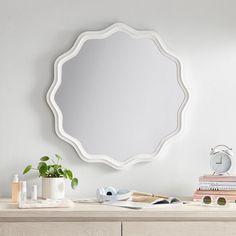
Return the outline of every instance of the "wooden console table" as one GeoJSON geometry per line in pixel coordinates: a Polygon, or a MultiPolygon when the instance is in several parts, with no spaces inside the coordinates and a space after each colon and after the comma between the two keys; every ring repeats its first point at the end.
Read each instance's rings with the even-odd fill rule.
{"type": "Polygon", "coordinates": [[[186,205],[161,205],[151,209],[135,210],[108,206],[97,204],[75,204],[75,208],[53,209],[17,209],[16,205],[7,200],[0,200],[0,235],[5,236],[63,236],[154,236],[236,236],[236,205],[233,204],[228,207],[210,207],[186,205]]]}

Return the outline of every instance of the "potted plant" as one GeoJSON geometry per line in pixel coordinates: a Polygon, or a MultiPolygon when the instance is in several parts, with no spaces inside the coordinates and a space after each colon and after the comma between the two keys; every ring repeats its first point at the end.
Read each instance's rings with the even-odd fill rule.
{"type": "Polygon", "coordinates": [[[35,168],[31,165],[29,165],[24,169],[23,174],[24,174],[28,173],[31,169],[39,172],[39,177],[42,177],[42,197],[45,199],[63,199],[65,196],[65,179],[67,179],[71,181],[71,185],[72,189],[75,189],[78,184],[78,179],[74,177],[72,171],[63,167],[61,164],[59,164],[62,159],[59,155],[55,154],[56,159],[53,159],[47,156],[44,156],[40,158],[40,162],[38,163],[37,168],[35,168]]]}

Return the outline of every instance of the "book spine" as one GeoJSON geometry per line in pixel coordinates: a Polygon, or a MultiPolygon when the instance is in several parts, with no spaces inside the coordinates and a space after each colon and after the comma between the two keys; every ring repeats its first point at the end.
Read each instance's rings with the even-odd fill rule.
{"type": "Polygon", "coordinates": [[[235,190],[236,192],[236,183],[234,182],[200,182],[199,185],[199,189],[202,190],[235,190]]]}
{"type": "Polygon", "coordinates": [[[227,190],[231,190],[236,191],[236,186],[199,186],[199,190],[212,190],[216,191],[221,190],[219,191],[224,190],[222,191],[227,190]]]}
{"type": "Polygon", "coordinates": [[[204,195],[223,195],[236,196],[236,191],[228,190],[197,190],[196,189],[195,194],[204,195]]]}
{"type": "Polygon", "coordinates": [[[199,181],[202,182],[206,181],[207,182],[236,182],[236,176],[220,176],[213,175],[209,176],[203,176],[199,177],[199,181]]]}
{"type": "Polygon", "coordinates": [[[222,186],[236,186],[236,182],[225,182],[217,181],[219,182],[215,181],[214,182],[212,181],[213,182],[205,181],[200,181],[200,183],[198,184],[202,185],[206,185],[219,186],[217,185],[222,186]]]}

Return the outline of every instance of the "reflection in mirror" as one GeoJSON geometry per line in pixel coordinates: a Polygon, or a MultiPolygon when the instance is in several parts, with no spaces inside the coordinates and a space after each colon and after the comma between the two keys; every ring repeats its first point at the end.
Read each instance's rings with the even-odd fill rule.
{"type": "MultiPolygon", "coordinates": [[[[187,101],[188,95],[180,77],[179,61],[163,50],[158,40],[141,33],[138,38],[131,35],[134,30],[122,24],[115,24],[109,29],[94,35],[81,43],[82,36],[67,55],[63,55],[55,66],[59,70],[53,86],[57,83],[57,89],[53,96],[54,113],[59,123],[57,131],[60,137],[68,141],[75,147],[82,159],[95,162],[104,162],[118,169],[135,162],[148,160],[157,155],[165,141],[179,131],[181,127],[181,115],[182,109],[187,101]]],[[[49,92],[49,104],[52,104],[52,98],[51,91],[55,91],[52,87],[49,92]]]]}

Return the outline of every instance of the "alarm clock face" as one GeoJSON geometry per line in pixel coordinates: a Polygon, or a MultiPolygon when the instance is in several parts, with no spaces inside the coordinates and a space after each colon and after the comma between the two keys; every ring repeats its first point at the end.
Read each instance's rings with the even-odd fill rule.
{"type": "Polygon", "coordinates": [[[214,172],[218,174],[222,174],[227,172],[231,169],[232,163],[231,159],[227,154],[220,152],[219,152],[212,155],[211,160],[211,167],[214,172]]]}

